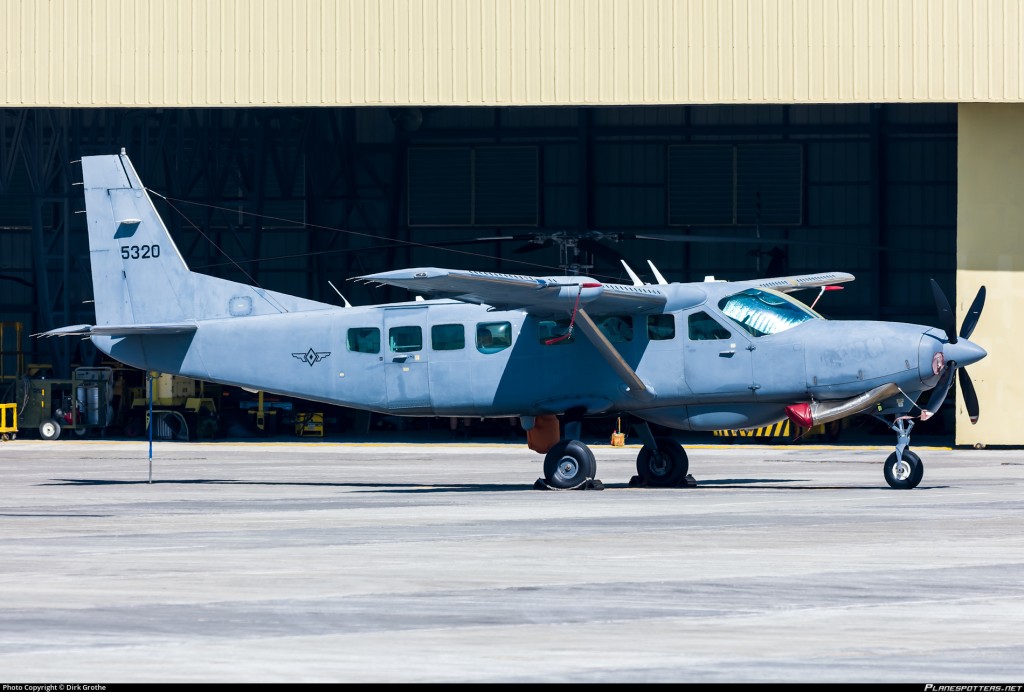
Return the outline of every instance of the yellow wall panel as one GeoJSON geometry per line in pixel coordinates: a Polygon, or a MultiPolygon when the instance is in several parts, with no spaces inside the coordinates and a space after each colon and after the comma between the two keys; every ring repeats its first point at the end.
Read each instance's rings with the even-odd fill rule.
{"type": "Polygon", "coordinates": [[[1024,234],[1007,230],[1024,228],[1024,197],[1020,193],[1020,181],[1024,179],[1024,104],[961,104],[958,109],[958,171],[957,324],[961,322],[979,287],[986,286],[987,296],[982,316],[971,338],[988,351],[988,357],[969,368],[970,376],[977,391],[981,412],[979,422],[972,426],[958,402],[956,444],[1017,445],[1021,443],[1019,403],[1024,395],[1024,380],[1006,374],[1016,372],[1016,360],[1024,333],[1020,313],[1024,300],[1024,234]]]}
{"type": "Polygon", "coordinates": [[[1018,0],[151,0],[0,0],[0,15],[6,20],[0,50],[0,103],[6,106],[396,105],[933,102],[1020,102],[1024,95],[1024,9],[1018,0]]]}

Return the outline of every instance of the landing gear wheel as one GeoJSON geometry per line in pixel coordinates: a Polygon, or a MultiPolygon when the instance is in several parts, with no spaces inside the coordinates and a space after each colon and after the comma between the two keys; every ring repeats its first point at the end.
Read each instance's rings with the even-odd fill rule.
{"type": "Polygon", "coordinates": [[[552,487],[563,489],[572,488],[580,485],[588,479],[594,479],[596,475],[596,460],[590,449],[580,441],[574,440],[561,440],[547,452],[544,462],[545,481],[552,487]]]}
{"type": "Polygon", "coordinates": [[[886,481],[892,488],[901,489],[911,489],[917,487],[923,478],[924,466],[917,454],[907,449],[903,451],[901,463],[897,463],[897,456],[895,452],[891,453],[884,464],[884,473],[886,481]]]}
{"type": "Polygon", "coordinates": [[[38,430],[41,438],[45,440],[55,440],[59,438],[61,433],[61,426],[56,420],[48,419],[39,424],[38,430]]]}
{"type": "Polygon", "coordinates": [[[637,473],[642,484],[657,487],[670,487],[679,485],[685,477],[688,470],[688,459],[681,445],[673,439],[668,437],[656,438],[657,451],[646,444],[640,451],[637,458],[637,473]]]}

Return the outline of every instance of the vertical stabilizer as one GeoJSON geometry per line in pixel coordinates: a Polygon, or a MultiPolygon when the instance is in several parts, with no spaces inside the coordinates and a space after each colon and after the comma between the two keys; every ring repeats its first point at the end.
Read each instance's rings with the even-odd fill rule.
{"type": "Polygon", "coordinates": [[[126,155],[83,157],[82,163],[97,325],[180,322],[192,318],[189,271],[126,155]]]}
{"type": "Polygon", "coordinates": [[[83,156],[82,163],[97,325],[142,325],[177,324],[207,319],[261,315],[316,309],[329,309],[334,306],[190,271],[165,226],[127,155],[123,152],[119,155],[83,156]]]}

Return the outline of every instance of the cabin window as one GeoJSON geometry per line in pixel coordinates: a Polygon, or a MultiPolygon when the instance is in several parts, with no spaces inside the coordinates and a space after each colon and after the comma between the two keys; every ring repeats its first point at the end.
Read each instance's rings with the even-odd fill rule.
{"type": "Polygon", "coordinates": [[[755,337],[774,334],[787,330],[809,320],[822,318],[806,306],[777,291],[751,288],[724,298],[719,303],[719,307],[725,315],[734,321],[750,334],[755,337]]]}
{"type": "Polygon", "coordinates": [[[633,337],[633,329],[632,316],[610,316],[596,319],[596,323],[599,329],[611,343],[619,343],[631,341],[633,337]]]}
{"type": "Polygon", "coordinates": [[[688,316],[688,335],[690,339],[695,341],[728,339],[731,338],[731,333],[705,312],[698,312],[688,316]]]}
{"type": "Polygon", "coordinates": [[[442,324],[431,326],[431,335],[432,347],[434,351],[462,350],[465,346],[465,341],[464,326],[461,324],[442,324]]]}
{"type": "Polygon", "coordinates": [[[418,351],[422,350],[422,329],[418,326],[400,326],[389,329],[389,342],[390,350],[395,353],[400,353],[418,351]]]}
{"type": "Polygon", "coordinates": [[[576,338],[572,335],[567,335],[570,323],[570,318],[555,320],[539,320],[538,327],[539,343],[546,345],[563,345],[573,343],[576,338]]]}
{"type": "Polygon", "coordinates": [[[511,324],[508,322],[477,323],[476,344],[478,350],[483,353],[495,353],[511,346],[512,341],[511,324]]]}
{"type": "Polygon", "coordinates": [[[673,314],[647,315],[647,331],[648,339],[652,341],[659,340],[669,340],[675,338],[675,322],[673,314]]]}
{"type": "Polygon", "coordinates": [[[349,351],[375,354],[380,352],[380,329],[373,327],[367,327],[365,328],[350,328],[347,333],[347,346],[349,351]]]}

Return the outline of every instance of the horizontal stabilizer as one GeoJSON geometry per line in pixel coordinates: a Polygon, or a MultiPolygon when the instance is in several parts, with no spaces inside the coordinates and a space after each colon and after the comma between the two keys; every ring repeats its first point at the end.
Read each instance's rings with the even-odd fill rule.
{"type": "Polygon", "coordinates": [[[32,336],[111,336],[115,337],[149,335],[176,334],[195,332],[198,326],[194,323],[179,323],[177,324],[142,324],[120,325],[105,325],[97,326],[85,324],[62,327],[38,334],[32,336]]]}

